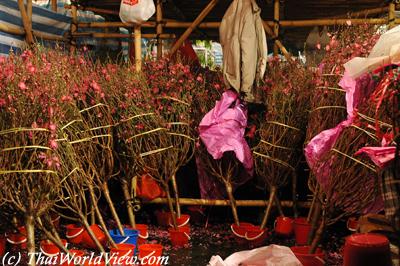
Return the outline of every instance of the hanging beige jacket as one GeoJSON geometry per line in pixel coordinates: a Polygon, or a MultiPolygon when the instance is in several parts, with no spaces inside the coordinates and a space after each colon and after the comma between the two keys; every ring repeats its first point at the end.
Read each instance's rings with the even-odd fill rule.
{"type": "Polygon", "coordinates": [[[260,79],[264,76],[268,53],[267,48],[266,37],[260,15],[261,10],[254,0],[234,0],[226,12],[222,20],[220,27],[220,41],[223,51],[223,71],[225,83],[237,91],[244,96],[244,100],[248,102],[255,102],[255,81],[260,79]]]}

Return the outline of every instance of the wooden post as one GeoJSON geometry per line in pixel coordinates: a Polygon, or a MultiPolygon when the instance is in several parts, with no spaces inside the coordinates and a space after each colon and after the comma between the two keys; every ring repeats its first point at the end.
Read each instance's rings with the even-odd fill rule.
{"type": "MultiPolygon", "coordinates": [[[[291,56],[284,46],[283,45],[277,38],[274,43],[278,46],[282,53],[289,62],[292,62],[293,60],[291,56]]],[[[272,30],[266,22],[264,20],[263,27],[264,25],[264,29],[269,36],[274,36],[274,34],[272,30]]]]}
{"type": "Polygon", "coordinates": [[[181,36],[174,45],[170,51],[170,55],[173,55],[179,48],[192,32],[201,22],[209,13],[214,7],[218,1],[219,0],[211,0],[207,6],[204,9],[193,22],[189,27],[181,36]]]}
{"type": "Polygon", "coordinates": [[[163,50],[163,45],[162,40],[160,37],[163,31],[162,20],[162,0],[157,0],[156,19],[156,23],[157,42],[157,57],[158,59],[162,57],[163,53],[162,48],[163,50]]]}
{"type": "Polygon", "coordinates": [[[73,52],[75,51],[76,47],[76,41],[73,36],[74,33],[77,32],[77,25],[78,21],[77,16],[77,7],[74,3],[71,7],[72,22],[71,23],[71,46],[70,51],[73,52]]]}
{"type": "Polygon", "coordinates": [[[30,29],[32,32],[32,0],[27,0],[26,8],[27,10],[27,14],[29,22],[30,29]]]}
{"type": "Polygon", "coordinates": [[[29,22],[29,18],[26,11],[24,3],[24,0],[18,0],[18,4],[21,14],[22,21],[26,36],[26,42],[30,45],[34,43],[34,41],[31,27],[31,23],[29,22]]]}
{"type": "Polygon", "coordinates": [[[389,5],[389,12],[388,16],[389,28],[390,29],[394,27],[396,22],[395,19],[395,11],[396,7],[394,1],[392,1],[389,5]]]}
{"type": "Polygon", "coordinates": [[[55,12],[57,12],[57,0],[51,0],[51,10],[55,12]]]}
{"type": "MultiPolygon", "coordinates": [[[[274,38],[278,38],[279,34],[279,30],[280,8],[280,0],[274,0],[274,38]]],[[[278,55],[279,51],[279,48],[277,44],[275,42],[274,45],[274,51],[273,49],[274,56],[278,55]]]]}
{"type": "Polygon", "coordinates": [[[141,47],[141,27],[139,26],[135,26],[134,29],[134,39],[135,57],[135,66],[136,72],[140,72],[141,71],[142,61],[142,57],[141,59],[142,54],[141,47]]]}

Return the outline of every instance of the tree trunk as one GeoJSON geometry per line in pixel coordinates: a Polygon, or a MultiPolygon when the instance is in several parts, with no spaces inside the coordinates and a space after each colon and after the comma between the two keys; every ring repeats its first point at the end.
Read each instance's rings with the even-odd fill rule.
{"type": "Polygon", "coordinates": [[[113,240],[107,228],[106,224],[100,211],[97,204],[95,204],[95,196],[93,187],[90,183],[88,186],[91,200],[94,211],[98,219],[100,226],[102,227],[105,234],[108,240],[112,247],[116,248],[115,242],[113,240]]]}
{"type": "Polygon", "coordinates": [[[262,222],[260,226],[261,229],[263,229],[265,228],[271,211],[275,196],[276,192],[276,187],[271,187],[271,189],[268,204],[263,218],[262,222]]]}
{"type": "Polygon", "coordinates": [[[127,182],[125,181],[127,180],[121,180],[121,184],[124,196],[124,201],[125,199],[130,224],[133,229],[137,229],[136,228],[135,216],[132,204],[132,196],[129,191],[129,187],[127,182]]]}
{"type": "Polygon", "coordinates": [[[33,215],[29,214],[26,214],[25,217],[25,222],[27,238],[27,251],[29,255],[28,258],[29,258],[28,265],[31,266],[35,266],[36,264],[35,251],[35,236],[34,232],[35,228],[34,223],[34,219],[33,215]]]}
{"type": "Polygon", "coordinates": [[[311,245],[309,252],[310,254],[314,254],[316,251],[321,239],[324,232],[325,226],[325,218],[323,217],[318,229],[314,238],[311,245]]]}
{"type": "Polygon", "coordinates": [[[105,251],[102,245],[94,234],[90,227],[89,223],[88,222],[85,218],[82,217],[82,220],[83,224],[89,235],[92,239],[96,245],[100,253],[104,254],[105,252],[105,251]]]}
{"type": "Polygon", "coordinates": [[[169,188],[167,184],[165,184],[164,187],[166,194],[169,208],[171,216],[171,217],[175,231],[177,229],[177,225],[175,213],[172,201],[170,194],[169,188]]]}
{"type": "Polygon", "coordinates": [[[231,205],[232,213],[234,219],[234,223],[238,226],[240,225],[239,219],[238,217],[236,203],[235,199],[233,195],[233,190],[231,185],[229,182],[225,182],[225,184],[229,200],[231,205]]]}
{"type": "Polygon", "coordinates": [[[177,216],[179,219],[181,216],[181,211],[179,201],[179,192],[176,180],[176,178],[175,173],[171,178],[172,186],[174,194],[175,199],[175,203],[177,216]]]}
{"type": "Polygon", "coordinates": [[[109,191],[107,182],[103,182],[102,189],[104,197],[105,197],[110,209],[112,216],[116,223],[119,231],[122,236],[125,236],[122,224],[120,220],[114,205],[112,200],[110,196],[110,192],[109,191]]]}
{"type": "Polygon", "coordinates": [[[318,223],[320,219],[321,215],[321,204],[319,200],[316,200],[314,207],[313,215],[311,218],[311,229],[308,240],[308,244],[311,244],[312,240],[313,240],[315,235],[318,228],[318,223]]]}

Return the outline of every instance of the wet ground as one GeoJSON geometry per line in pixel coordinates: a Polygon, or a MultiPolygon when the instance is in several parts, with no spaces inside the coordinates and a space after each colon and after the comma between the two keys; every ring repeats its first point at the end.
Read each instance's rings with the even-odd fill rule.
{"type": "MultiPolygon", "coordinates": [[[[232,253],[244,250],[255,248],[254,246],[244,243],[238,243],[231,232],[229,223],[221,225],[209,225],[207,227],[196,225],[191,227],[191,241],[185,248],[176,248],[171,246],[169,238],[169,234],[165,229],[154,226],[150,226],[150,242],[162,243],[164,247],[164,255],[169,255],[169,265],[178,266],[206,266],[213,255],[219,255],[224,259],[232,253]]],[[[327,235],[323,242],[324,248],[326,252],[326,265],[342,265],[342,258],[340,250],[344,242],[342,236],[344,232],[342,231],[335,232],[335,229],[331,229],[327,235]]],[[[270,233],[264,244],[265,245],[275,244],[289,246],[294,246],[296,241],[292,238],[283,238],[277,237],[274,233],[270,233]]]]}

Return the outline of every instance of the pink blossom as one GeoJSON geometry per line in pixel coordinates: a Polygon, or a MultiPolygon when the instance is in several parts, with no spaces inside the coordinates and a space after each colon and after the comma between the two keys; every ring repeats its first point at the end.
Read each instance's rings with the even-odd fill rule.
{"type": "Polygon", "coordinates": [[[199,82],[203,82],[203,78],[200,76],[199,76],[195,79],[199,82]]]}
{"type": "Polygon", "coordinates": [[[50,140],[49,141],[49,147],[52,149],[57,149],[58,147],[58,142],[57,144],[56,140],[52,139],[50,140]]]}
{"type": "Polygon", "coordinates": [[[348,26],[351,26],[352,24],[351,20],[347,20],[346,23],[348,26]]]}
{"type": "Polygon", "coordinates": [[[32,123],[31,126],[33,129],[39,128],[38,127],[38,125],[36,121],[32,123]]]}
{"type": "Polygon", "coordinates": [[[0,107],[2,107],[6,105],[6,100],[4,98],[0,98],[0,107]]]}
{"type": "Polygon", "coordinates": [[[55,124],[51,123],[49,125],[49,130],[53,132],[55,132],[57,127],[56,126],[55,124]]]}
{"type": "Polygon", "coordinates": [[[18,87],[22,90],[26,90],[27,88],[26,84],[22,81],[21,80],[18,84],[18,87]]]}

